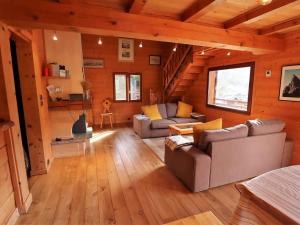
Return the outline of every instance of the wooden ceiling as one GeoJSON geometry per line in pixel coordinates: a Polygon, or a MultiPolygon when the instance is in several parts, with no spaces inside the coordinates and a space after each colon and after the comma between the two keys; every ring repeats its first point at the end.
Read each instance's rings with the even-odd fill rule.
{"type": "Polygon", "coordinates": [[[92,4],[99,5],[121,11],[156,17],[166,18],[174,20],[179,20],[198,24],[237,29],[247,31],[257,32],[259,34],[284,34],[293,30],[299,29],[300,21],[300,0],[274,0],[271,4],[264,6],[260,5],[258,0],[174,0],[170,1],[164,0],[68,0],[68,2],[74,2],[76,1],[85,4],[92,4]],[[129,9],[137,9],[137,11],[131,10],[129,9]],[[282,22],[284,24],[280,26],[282,22]]]}
{"type": "Polygon", "coordinates": [[[289,32],[300,28],[300,0],[273,0],[271,4],[264,6],[260,5],[257,0],[129,0],[28,0],[24,1],[16,0],[0,0],[0,19],[9,24],[27,28],[40,28],[62,30],[69,30],[102,35],[121,36],[142,39],[171,42],[226,49],[249,51],[260,54],[283,50],[285,46],[284,36],[289,32]]]}

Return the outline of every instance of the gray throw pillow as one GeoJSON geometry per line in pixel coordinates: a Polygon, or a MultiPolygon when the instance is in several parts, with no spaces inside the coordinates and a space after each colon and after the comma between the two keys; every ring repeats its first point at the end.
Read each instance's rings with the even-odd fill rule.
{"type": "Polygon", "coordinates": [[[209,143],[217,141],[222,141],[232,139],[247,137],[248,135],[248,128],[246,125],[242,124],[235,126],[218,130],[206,130],[202,132],[200,137],[199,148],[203,150],[207,150],[205,149],[207,148],[209,143]]]}
{"type": "Polygon", "coordinates": [[[171,118],[176,117],[177,111],[177,107],[178,107],[177,103],[166,103],[167,112],[168,118],[171,118]]]}
{"type": "Polygon", "coordinates": [[[249,136],[254,136],[268,134],[281,132],[284,128],[285,127],[285,123],[281,120],[275,119],[263,120],[258,119],[254,120],[250,120],[246,121],[246,125],[248,126],[249,130],[249,136]]]}

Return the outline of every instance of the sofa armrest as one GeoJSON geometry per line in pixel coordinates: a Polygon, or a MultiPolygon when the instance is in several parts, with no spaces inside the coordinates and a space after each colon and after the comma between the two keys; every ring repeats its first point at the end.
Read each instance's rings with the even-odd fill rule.
{"type": "Polygon", "coordinates": [[[151,121],[149,117],[139,114],[135,115],[134,114],[133,121],[133,128],[136,133],[142,138],[150,138],[151,136],[151,130],[150,125],[151,127],[151,121]]]}
{"type": "Polygon", "coordinates": [[[191,114],[191,118],[196,119],[200,122],[204,122],[202,123],[206,122],[206,116],[203,114],[195,112],[192,112],[191,114]]]}
{"type": "Polygon", "coordinates": [[[209,181],[211,160],[210,156],[193,146],[186,146],[174,151],[173,151],[165,144],[165,162],[168,167],[176,177],[180,179],[192,192],[197,192],[209,189],[209,181]]]}

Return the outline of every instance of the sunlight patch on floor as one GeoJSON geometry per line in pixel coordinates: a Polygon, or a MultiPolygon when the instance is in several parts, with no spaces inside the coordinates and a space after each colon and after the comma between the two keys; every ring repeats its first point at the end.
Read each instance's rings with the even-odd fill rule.
{"type": "Polygon", "coordinates": [[[92,138],[90,139],[90,143],[94,143],[107,137],[115,133],[115,131],[102,131],[104,132],[94,133],[92,138]]]}

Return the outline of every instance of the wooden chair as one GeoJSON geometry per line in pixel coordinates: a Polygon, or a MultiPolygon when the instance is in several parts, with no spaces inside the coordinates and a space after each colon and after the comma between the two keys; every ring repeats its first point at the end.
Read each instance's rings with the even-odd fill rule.
{"type": "Polygon", "coordinates": [[[103,122],[105,117],[109,117],[110,124],[111,128],[113,128],[112,117],[113,113],[109,112],[111,113],[101,113],[101,125],[100,123],[101,127],[102,130],[103,126],[103,122]]]}
{"type": "Polygon", "coordinates": [[[110,110],[111,104],[112,104],[110,100],[109,99],[105,99],[102,103],[103,107],[103,113],[101,113],[101,130],[103,127],[103,122],[105,118],[105,117],[109,117],[110,124],[111,128],[113,128],[113,124],[112,119],[113,114],[110,110]]]}

